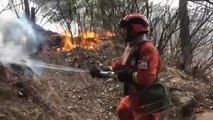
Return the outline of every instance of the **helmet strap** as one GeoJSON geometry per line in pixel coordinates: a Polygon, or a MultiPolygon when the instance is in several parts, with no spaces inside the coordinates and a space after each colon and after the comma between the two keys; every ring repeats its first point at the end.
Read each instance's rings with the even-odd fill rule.
{"type": "Polygon", "coordinates": [[[150,41],[147,37],[146,33],[142,34],[136,38],[136,39],[129,43],[130,46],[136,45],[141,43],[145,41],[150,41]]]}

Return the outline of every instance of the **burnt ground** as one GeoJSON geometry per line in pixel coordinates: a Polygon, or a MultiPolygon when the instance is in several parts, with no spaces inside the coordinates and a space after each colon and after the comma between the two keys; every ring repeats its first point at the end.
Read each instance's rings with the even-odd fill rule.
{"type": "MultiPolygon", "coordinates": [[[[11,66],[7,65],[1,65],[0,70],[0,116],[0,120],[117,120],[116,113],[116,107],[122,95],[122,84],[117,81],[116,78],[106,79],[93,79],[86,73],[80,73],[50,70],[44,70],[42,76],[34,75],[34,77],[27,71],[28,74],[19,73],[17,69],[11,69],[11,66]]],[[[200,113],[212,109],[213,103],[213,91],[212,87],[213,83],[212,81],[205,81],[194,78],[172,67],[166,67],[160,75],[159,79],[170,86],[183,90],[179,94],[179,101],[174,101],[174,105],[167,111],[163,112],[162,117],[163,120],[181,120],[179,116],[180,109],[182,106],[188,94],[198,94],[196,99],[199,104],[195,110],[196,113],[200,113]]],[[[120,53],[120,50],[113,47],[112,43],[108,43],[97,50],[87,50],[78,48],[73,51],[62,53],[56,53],[50,57],[44,58],[46,62],[80,68],[87,69],[92,65],[97,65],[101,63],[105,65],[109,65],[112,58],[116,56],[120,53]]],[[[26,68],[24,68],[23,72],[26,72],[26,68]]]]}

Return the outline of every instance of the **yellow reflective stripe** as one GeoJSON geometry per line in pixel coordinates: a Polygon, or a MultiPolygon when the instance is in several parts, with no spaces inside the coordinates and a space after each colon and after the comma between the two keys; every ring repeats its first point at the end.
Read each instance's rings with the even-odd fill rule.
{"type": "Polygon", "coordinates": [[[133,81],[138,84],[137,76],[137,72],[133,72],[132,77],[133,81]]]}
{"type": "Polygon", "coordinates": [[[113,70],[111,66],[110,65],[109,68],[112,72],[113,70]]]}

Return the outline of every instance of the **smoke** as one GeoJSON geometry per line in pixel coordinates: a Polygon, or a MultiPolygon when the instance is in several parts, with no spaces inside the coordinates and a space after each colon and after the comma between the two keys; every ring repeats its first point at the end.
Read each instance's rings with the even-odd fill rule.
{"type": "MultiPolygon", "coordinates": [[[[41,40],[42,36],[38,33],[37,34],[35,30],[34,32],[33,24],[28,21],[24,18],[21,18],[19,19],[12,13],[7,12],[7,15],[4,15],[0,16],[0,62],[4,64],[11,63],[23,63],[23,61],[26,63],[32,63],[28,61],[30,61],[31,60],[31,56],[37,52],[38,50],[38,45],[43,41],[41,40]]],[[[37,70],[33,67],[30,67],[34,70],[37,70]]]]}

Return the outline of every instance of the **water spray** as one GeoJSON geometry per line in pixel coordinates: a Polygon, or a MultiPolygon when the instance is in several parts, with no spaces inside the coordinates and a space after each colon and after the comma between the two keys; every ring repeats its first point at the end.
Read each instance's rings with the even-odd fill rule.
{"type": "Polygon", "coordinates": [[[43,42],[43,41],[46,37],[42,35],[39,31],[35,31],[34,27],[35,27],[33,23],[31,23],[26,19],[22,18],[18,19],[12,13],[10,13],[12,14],[7,16],[13,16],[15,17],[9,17],[7,18],[3,17],[0,21],[0,62],[4,64],[14,64],[26,66],[30,67],[33,71],[37,73],[41,73],[42,69],[49,69],[66,71],[73,72],[88,72],[88,70],[86,70],[70,67],[64,66],[45,63],[41,61],[33,60],[31,59],[30,55],[34,53],[38,50],[38,45],[43,42]]]}
{"type": "Polygon", "coordinates": [[[0,21],[0,62],[4,64],[14,64],[26,66],[30,67],[35,73],[40,74],[41,74],[43,70],[41,69],[46,69],[59,70],[73,72],[81,72],[79,73],[89,72],[88,70],[71,67],[52,64],[45,63],[41,61],[36,60],[32,60],[30,56],[38,51],[38,46],[46,40],[46,36],[41,33],[37,30],[35,28],[36,26],[32,23],[26,19],[22,18],[18,19],[16,17],[12,12],[11,15],[8,15],[8,18],[3,17],[0,21]]]}
{"type": "Polygon", "coordinates": [[[77,72],[81,73],[85,72],[89,72],[89,71],[85,69],[81,69],[72,67],[64,66],[53,64],[45,63],[41,61],[39,61],[28,59],[24,58],[26,59],[22,59],[18,58],[20,59],[10,57],[0,57],[0,61],[3,63],[8,64],[16,64],[20,65],[29,66],[31,68],[41,68],[46,69],[59,70],[71,72],[77,72]],[[15,59],[15,61],[13,60],[15,59]]]}

